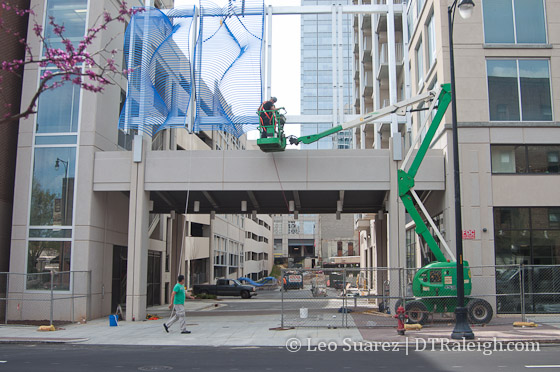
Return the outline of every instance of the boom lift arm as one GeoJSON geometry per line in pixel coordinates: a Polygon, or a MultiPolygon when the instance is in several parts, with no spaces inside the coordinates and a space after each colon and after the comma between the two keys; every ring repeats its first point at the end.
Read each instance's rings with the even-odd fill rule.
{"type": "MultiPolygon", "coordinates": [[[[398,183],[399,195],[407,211],[415,223],[417,234],[423,237],[438,262],[448,262],[443,254],[433,236],[428,229],[422,217],[415,206],[414,200],[421,210],[435,232],[444,248],[454,262],[455,256],[449,248],[439,230],[434,223],[417,194],[413,189],[414,185],[414,179],[426,154],[447,109],[451,100],[450,84],[443,84],[437,96],[438,107],[436,112],[410,166],[407,171],[407,167],[419,138],[418,136],[415,142],[410,148],[398,172],[398,183]]],[[[427,116],[419,131],[422,132],[427,124],[429,116],[427,116]]],[[[428,111],[431,112],[437,100],[433,100],[428,111]]]]}
{"type": "Polygon", "coordinates": [[[394,113],[402,116],[406,114],[408,108],[413,105],[422,102],[433,100],[436,96],[436,91],[432,90],[419,95],[407,100],[404,100],[377,111],[368,113],[355,119],[324,131],[316,134],[298,137],[292,136],[289,138],[290,144],[296,145],[300,143],[309,144],[328,136],[341,131],[370,123],[376,120],[394,113]]]}

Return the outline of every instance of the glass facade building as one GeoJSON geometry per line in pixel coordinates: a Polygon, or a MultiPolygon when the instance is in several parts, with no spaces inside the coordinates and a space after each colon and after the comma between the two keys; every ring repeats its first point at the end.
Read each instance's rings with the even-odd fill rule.
{"type": "MultiPolygon", "coordinates": [[[[333,18],[331,14],[306,14],[302,16],[301,43],[301,115],[331,115],[333,111],[333,62],[332,55],[334,46],[332,38],[333,18]]],[[[344,14],[342,18],[342,37],[343,41],[342,52],[344,96],[344,114],[352,114],[352,55],[353,37],[352,22],[353,18],[351,14],[344,14]]],[[[352,136],[351,131],[345,131],[324,138],[314,143],[300,145],[302,149],[319,149],[352,148],[352,136]]],[[[331,128],[331,123],[302,124],[301,135],[309,135],[321,132],[331,128]]],[[[327,0],[302,0],[302,6],[325,5],[333,5],[333,1],[327,0]]],[[[352,2],[344,0],[335,3],[342,5],[352,4],[352,2]]]]}
{"type": "MultiPolygon", "coordinates": [[[[76,174],[76,163],[78,143],[80,103],[80,87],[67,80],[60,87],[47,91],[40,96],[34,129],[34,142],[28,237],[27,274],[39,274],[36,279],[27,280],[27,289],[43,289],[42,281],[50,278],[40,274],[52,271],[65,272],[72,270],[73,215],[76,174]]],[[[66,35],[76,46],[86,33],[87,0],[64,1],[60,0],[48,0],[44,24],[48,25],[45,30],[45,47],[55,48],[60,47],[60,38],[53,33],[53,26],[48,21],[51,17],[65,20],[66,35]]],[[[55,289],[62,290],[70,290],[69,275],[67,275],[55,289]]],[[[41,70],[42,76],[49,72],[49,68],[41,70]]],[[[61,78],[53,79],[60,83],[61,78]]]]}

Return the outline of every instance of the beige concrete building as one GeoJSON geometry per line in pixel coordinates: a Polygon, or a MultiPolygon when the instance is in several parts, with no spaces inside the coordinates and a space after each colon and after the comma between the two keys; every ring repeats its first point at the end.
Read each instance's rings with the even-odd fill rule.
{"type": "MultiPolygon", "coordinates": [[[[140,319],[145,315],[146,307],[167,302],[178,273],[186,274],[188,284],[211,283],[218,277],[232,278],[268,275],[272,266],[271,217],[267,215],[223,214],[182,214],[188,207],[167,213],[147,212],[153,209],[148,192],[135,192],[143,181],[144,163],[135,163],[128,173],[134,185],[117,192],[94,191],[94,174],[107,172],[93,164],[97,152],[131,153],[134,136],[116,129],[126,83],[123,79],[107,87],[102,94],[95,94],[68,83],[39,97],[38,114],[20,121],[9,266],[10,278],[7,296],[20,301],[6,301],[8,319],[44,319],[45,315],[34,301],[48,296],[52,272],[54,276],[55,299],[79,295],[83,298],[77,302],[55,301],[54,320],[72,320],[98,317],[114,312],[118,305],[126,308],[127,317],[140,319]],[[245,259],[247,252],[256,253],[258,257],[245,259]]],[[[143,156],[148,152],[214,150],[245,150],[245,139],[216,131],[191,134],[184,129],[167,129],[150,138],[144,137],[143,156]]],[[[104,10],[118,12],[116,2],[79,0],[67,1],[33,0],[31,4],[39,23],[51,16],[65,20],[69,36],[80,40],[86,29],[92,27],[104,10]]],[[[100,49],[111,40],[109,48],[122,49],[125,24],[114,23],[94,41],[93,49],[100,49]]],[[[35,92],[41,70],[30,66],[25,69],[22,101],[26,103],[35,92]]],[[[29,24],[28,41],[35,52],[42,47],[29,24]]],[[[162,9],[172,7],[172,1],[156,1],[154,5],[162,9]]],[[[186,200],[191,209],[195,200],[186,200]]]]}
{"type": "MultiPolygon", "coordinates": [[[[560,263],[560,207],[558,156],[560,152],[559,103],[560,72],[558,54],[560,40],[558,30],[558,8],[555,1],[476,0],[472,18],[462,19],[457,13],[454,25],[454,43],[459,136],[461,191],[465,258],[472,266],[517,264],[547,265],[560,263]]],[[[358,113],[380,108],[396,100],[420,94],[450,80],[447,8],[450,2],[434,0],[412,0],[402,4],[404,13],[393,15],[358,16],[355,23],[356,47],[356,106],[358,113]]],[[[430,261],[422,252],[425,244],[410,230],[415,226],[403,220],[401,208],[389,194],[385,209],[390,214],[397,206],[400,216],[389,216],[389,231],[394,220],[408,228],[398,230],[398,243],[389,241],[390,250],[379,237],[383,235],[385,220],[382,213],[366,216],[357,223],[362,232],[362,264],[369,267],[385,265],[384,257],[388,256],[388,266],[398,262],[399,266],[418,267],[430,261]],[[397,245],[399,258],[392,259],[397,245]]],[[[444,234],[445,239],[452,247],[455,235],[451,120],[449,110],[431,148],[441,150],[446,160],[445,191],[425,193],[422,197],[431,215],[444,234]]],[[[387,134],[379,124],[356,132],[359,143],[367,147],[386,148],[402,142],[405,148],[417,137],[426,135],[419,131],[421,121],[432,113],[421,111],[411,114],[406,124],[387,134]]],[[[477,271],[472,287],[484,281],[494,283],[495,270],[491,268],[477,271]]],[[[542,269],[535,277],[549,277],[553,274],[542,269]]],[[[374,2],[399,5],[400,1],[383,0],[374,2]]]]}

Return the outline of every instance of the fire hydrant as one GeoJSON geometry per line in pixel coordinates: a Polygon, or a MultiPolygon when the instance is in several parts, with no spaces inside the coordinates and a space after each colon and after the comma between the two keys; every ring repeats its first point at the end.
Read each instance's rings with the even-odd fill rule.
{"type": "Polygon", "coordinates": [[[405,310],[403,306],[399,306],[397,309],[396,315],[394,315],[394,318],[396,318],[398,322],[397,332],[400,336],[405,334],[405,322],[408,317],[409,316],[405,314],[405,310]]]}

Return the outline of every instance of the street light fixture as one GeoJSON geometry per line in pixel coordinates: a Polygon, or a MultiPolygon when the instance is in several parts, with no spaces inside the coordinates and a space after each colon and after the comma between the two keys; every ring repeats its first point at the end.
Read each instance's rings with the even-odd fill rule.
{"type": "Polygon", "coordinates": [[[474,334],[468,323],[467,316],[467,310],[464,305],[464,281],[462,227],[460,185],[459,156],[457,118],[454,61],[453,40],[453,24],[455,13],[457,7],[462,18],[469,18],[472,14],[474,4],[472,0],[461,0],[458,5],[458,0],[454,0],[451,6],[448,7],[448,15],[449,37],[450,59],[451,91],[453,147],[454,187],[455,211],[455,230],[457,283],[457,305],[455,309],[456,323],[453,331],[451,335],[451,339],[474,339],[474,334]]]}
{"type": "Polygon", "coordinates": [[[64,178],[66,183],[65,185],[64,216],[64,223],[68,222],[67,221],[68,215],[67,217],[68,211],[68,182],[69,184],[68,175],[68,171],[69,161],[66,161],[61,159],[57,157],[54,168],[58,171],[61,163],[64,165],[65,169],[65,178],[64,178]]]}

